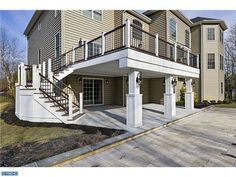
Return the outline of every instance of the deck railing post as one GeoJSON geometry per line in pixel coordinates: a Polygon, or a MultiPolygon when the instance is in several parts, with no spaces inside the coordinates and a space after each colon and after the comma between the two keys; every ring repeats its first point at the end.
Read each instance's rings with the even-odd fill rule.
{"type": "Polygon", "coordinates": [[[83,93],[81,91],[79,94],[79,112],[82,113],[83,113],[83,93]]]}
{"type": "Polygon", "coordinates": [[[85,46],[84,50],[85,54],[85,60],[87,60],[88,56],[88,45],[87,41],[84,42],[84,48],[85,46]]]}
{"type": "Polygon", "coordinates": [[[160,35],[156,34],[155,43],[155,53],[157,57],[159,54],[158,52],[159,48],[159,36],[160,35]]]}
{"type": "Polygon", "coordinates": [[[104,55],[105,51],[105,32],[102,32],[101,37],[102,42],[101,40],[102,45],[101,50],[101,54],[104,55]]]}
{"type": "Polygon", "coordinates": [[[17,81],[16,85],[21,85],[21,65],[18,65],[18,70],[17,74],[18,82],[17,81]]]}
{"type": "Polygon", "coordinates": [[[73,108],[73,95],[71,94],[69,94],[69,116],[72,120],[73,108]]]}
{"type": "Polygon", "coordinates": [[[26,73],[24,63],[22,63],[20,64],[21,70],[21,75],[20,73],[21,79],[20,78],[21,81],[21,86],[25,86],[26,84],[26,73]]]}
{"type": "Polygon", "coordinates": [[[189,67],[190,63],[190,52],[188,48],[187,50],[187,64],[189,67]]]}
{"type": "Polygon", "coordinates": [[[38,92],[40,85],[40,75],[39,74],[41,69],[41,65],[36,66],[38,65],[33,65],[32,68],[33,73],[32,74],[33,78],[32,79],[32,84],[33,88],[35,88],[38,92]]]}
{"type": "Polygon", "coordinates": [[[177,43],[175,43],[174,46],[174,60],[176,63],[177,59],[177,43]]]}
{"type": "Polygon", "coordinates": [[[42,70],[42,75],[45,76],[46,76],[46,63],[47,62],[43,61],[42,66],[43,67],[42,70]]]}
{"type": "Polygon", "coordinates": [[[197,63],[197,68],[199,68],[199,60],[200,54],[198,54],[196,60],[197,60],[196,63],[197,61],[196,65],[197,63]]]}
{"type": "Polygon", "coordinates": [[[50,57],[48,60],[48,77],[51,82],[53,77],[52,66],[52,61],[50,57]]]}
{"type": "Polygon", "coordinates": [[[69,64],[68,59],[67,51],[65,49],[65,62],[66,66],[69,64]]]}
{"type": "Polygon", "coordinates": [[[130,46],[130,38],[131,40],[130,35],[130,20],[127,19],[126,21],[125,32],[125,45],[128,49],[130,46]]]}
{"type": "Polygon", "coordinates": [[[72,54],[72,64],[74,64],[75,60],[75,47],[73,47],[72,54]]]}

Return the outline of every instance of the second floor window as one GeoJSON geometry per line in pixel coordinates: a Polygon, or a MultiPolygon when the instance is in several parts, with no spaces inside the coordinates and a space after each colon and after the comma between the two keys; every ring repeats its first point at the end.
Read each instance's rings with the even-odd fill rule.
{"type": "Polygon", "coordinates": [[[58,58],[61,54],[61,37],[60,33],[57,33],[55,37],[55,58],[58,58]]]}
{"type": "Polygon", "coordinates": [[[213,53],[209,53],[208,56],[208,69],[215,69],[215,54],[213,53]]]}
{"type": "Polygon", "coordinates": [[[190,35],[188,34],[190,34],[188,30],[185,30],[185,44],[188,48],[190,45],[190,35]]]}
{"type": "Polygon", "coordinates": [[[220,70],[223,70],[224,68],[224,64],[223,59],[224,59],[223,55],[220,55],[220,70]]]}
{"type": "Polygon", "coordinates": [[[142,41],[142,23],[141,22],[137,20],[133,20],[133,25],[137,28],[133,28],[133,34],[132,34],[134,39],[136,39],[142,41]]]}
{"type": "Polygon", "coordinates": [[[41,57],[42,53],[41,55],[41,49],[39,49],[38,52],[38,64],[41,64],[41,57]]]}
{"type": "Polygon", "coordinates": [[[169,21],[169,38],[175,41],[176,41],[176,24],[177,26],[175,19],[171,18],[169,21]]]}
{"type": "Polygon", "coordinates": [[[98,21],[102,21],[102,10],[82,10],[81,14],[82,12],[82,16],[83,15],[90,18],[95,20],[98,21]]]}
{"type": "Polygon", "coordinates": [[[208,28],[208,32],[207,36],[208,34],[207,39],[210,40],[215,40],[215,29],[213,28],[208,28]]]}

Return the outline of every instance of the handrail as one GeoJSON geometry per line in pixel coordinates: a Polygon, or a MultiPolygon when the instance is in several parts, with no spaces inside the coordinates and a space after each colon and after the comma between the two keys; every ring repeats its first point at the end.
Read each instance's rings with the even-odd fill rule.
{"type": "Polygon", "coordinates": [[[122,24],[124,25],[121,25],[117,27],[112,30],[107,32],[104,34],[105,36],[117,30],[117,29],[124,28],[122,27],[126,26],[126,24],[122,24]]]}
{"type": "MultiPolygon", "coordinates": [[[[63,87],[67,89],[71,92],[67,93],[68,95],[74,93],[75,93],[73,89],[69,87],[63,82],[62,81],[57,79],[57,78],[53,76],[53,79],[57,81],[55,82],[59,82],[62,86],[65,86],[63,87]]],[[[78,105],[74,100],[73,103],[75,106],[79,107],[79,103],[78,105]]],[[[55,85],[56,85],[56,84],[55,83],[55,85]]],[[[61,87],[61,89],[62,89],[62,88],[61,87]]]]}
{"type": "MultiPolygon", "coordinates": [[[[48,89],[48,85],[42,85],[42,82],[41,82],[39,90],[43,92],[48,98],[52,100],[61,108],[67,113],[69,113],[69,95],[67,94],[61,89],[51,82],[48,78],[44,76],[40,73],[39,74],[40,78],[43,79],[45,79],[43,80],[47,82],[45,83],[49,83],[49,89],[48,89]],[[63,97],[64,99],[64,100],[60,98],[59,101],[56,97],[56,95],[54,96],[51,95],[51,89],[55,89],[56,88],[58,89],[60,93],[60,97],[63,97]],[[48,91],[46,90],[50,90],[50,92],[46,92],[48,91]],[[44,88],[46,87],[47,89],[44,88]]],[[[55,92],[54,94],[56,94],[55,92]]]]}

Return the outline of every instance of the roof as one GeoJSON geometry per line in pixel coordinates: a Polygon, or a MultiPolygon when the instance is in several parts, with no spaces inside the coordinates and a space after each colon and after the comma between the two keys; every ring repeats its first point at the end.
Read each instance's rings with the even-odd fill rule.
{"type": "Polygon", "coordinates": [[[28,36],[29,33],[37,21],[41,15],[43,11],[41,10],[36,10],[33,15],[25,30],[23,34],[27,36],[28,36]]]}
{"type": "Polygon", "coordinates": [[[226,30],[228,28],[226,24],[223,20],[211,18],[203,17],[197,17],[190,20],[194,23],[193,26],[196,26],[202,24],[219,24],[223,30],[226,30]]]}
{"type": "Polygon", "coordinates": [[[140,19],[148,23],[151,23],[152,19],[145,15],[134,10],[125,10],[129,13],[130,13],[140,19]]]}
{"type": "MultiPolygon", "coordinates": [[[[184,22],[191,27],[193,24],[192,23],[181,11],[177,10],[169,10],[173,13],[184,22]]],[[[143,15],[149,16],[157,12],[162,11],[164,10],[148,10],[142,13],[145,14],[143,15]]]]}

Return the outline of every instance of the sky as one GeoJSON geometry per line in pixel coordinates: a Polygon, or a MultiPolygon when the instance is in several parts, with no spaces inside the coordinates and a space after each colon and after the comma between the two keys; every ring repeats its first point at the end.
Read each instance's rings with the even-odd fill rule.
{"type": "MultiPolygon", "coordinates": [[[[19,44],[21,49],[26,49],[26,39],[23,33],[34,12],[35,11],[28,11],[30,10],[22,11],[24,10],[17,11],[9,10],[11,11],[4,10],[0,10],[0,27],[1,27],[5,28],[8,34],[18,39],[19,40],[19,44]]],[[[236,10],[233,11],[227,10],[185,10],[183,11],[182,11],[184,15],[190,19],[198,16],[211,18],[222,19],[225,21],[228,27],[233,24],[234,21],[236,24],[236,10]]]]}

